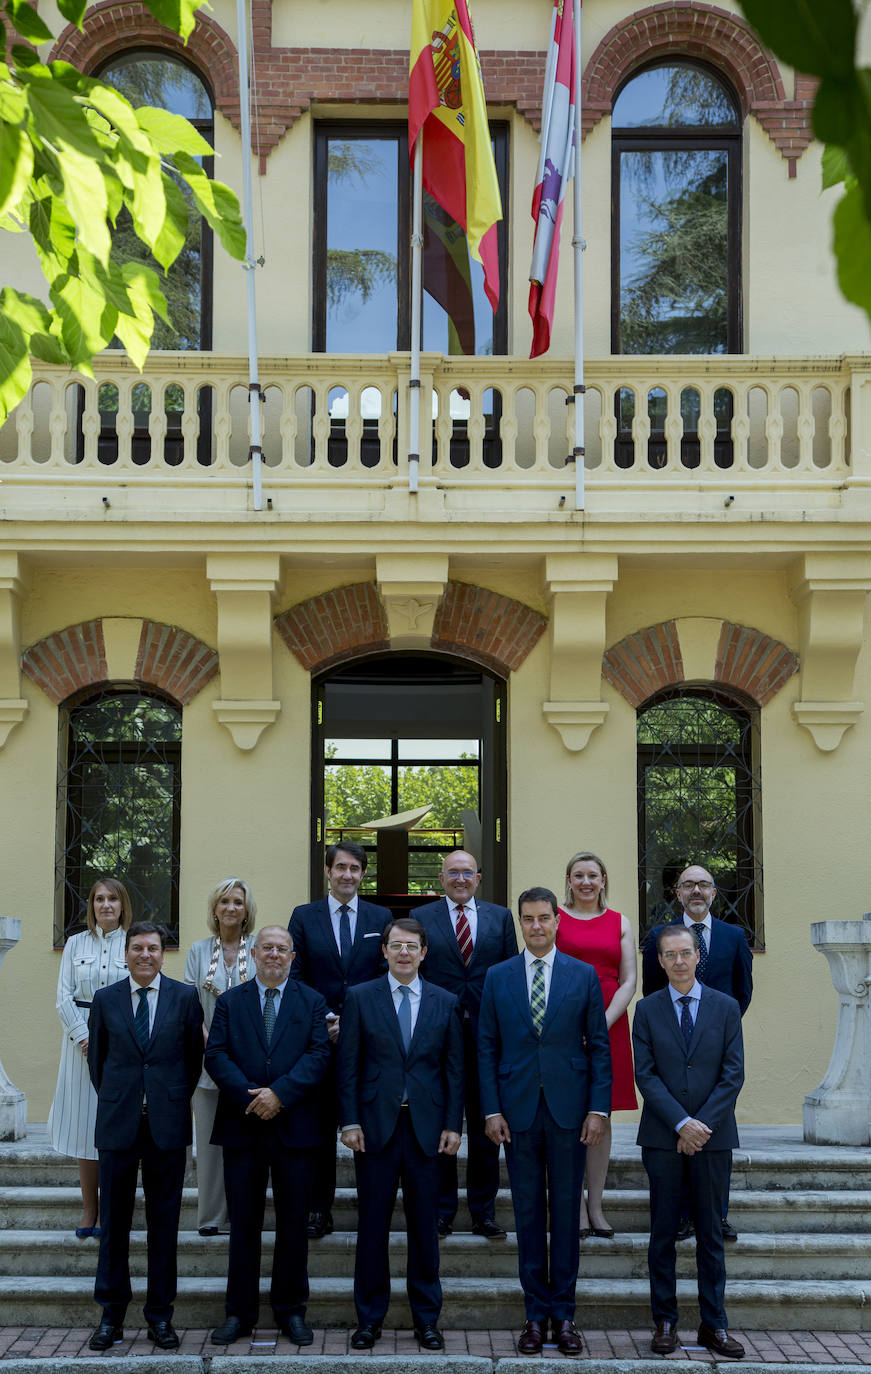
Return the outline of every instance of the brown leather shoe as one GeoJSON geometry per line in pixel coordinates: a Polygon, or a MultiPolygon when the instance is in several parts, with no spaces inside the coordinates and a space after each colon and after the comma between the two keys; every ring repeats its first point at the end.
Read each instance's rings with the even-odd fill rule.
{"type": "Polygon", "coordinates": [[[676,1351],[679,1347],[679,1341],[676,1323],[664,1321],[657,1324],[654,1334],[651,1340],[650,1347],[653,1353],[664,1355],[676,1351]]]}
{"type": "Polygon", "coordinates": [[[543,1327],[541,1323],[534,1321],[527,1321],[520,1332],[517,1342],[518,1353],[534,1355],[541,1353],[544,1336],[543,1327]]]}
{"type": "Polygon", "coordinates": [[[555,1321],[553,1323],[553,1336],[559,1350],[563,1355],[580,1355],[583,1348],[582,1336],[572,1320],[555,1321]]]}
{"type": "Polygon", "coordinates": [[[703,1323],[698,1330],[698,1344],[704,1346],[725,1357],[739,1359],[745,1356],[745,1348],[737,1341],[730,1337],[726,1329],[713,1329],[703,1323]]]}

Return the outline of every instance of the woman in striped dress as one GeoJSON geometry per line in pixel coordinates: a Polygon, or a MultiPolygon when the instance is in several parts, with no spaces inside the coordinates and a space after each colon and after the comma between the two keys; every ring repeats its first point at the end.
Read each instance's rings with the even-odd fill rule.
{"type": "Polygon", "coordinates": [[[125,957],[125,933],[132,920],[131,900],[123,884],[108,876],[95,883],[88,894],[86,914],[87,930],[70,937],[64,946],[58,982],[56,1007],[64,1032],[57,1085],[48,1120],[51,1144],[58,1153],[77,1158],[82,1196],[82,1219],[75,1236],[83,1239],[98,1233],[98,1154],[94,1144],[97,1097],[90,1081],[87,1062],[89,1010],[95,991],[127,976],[125,957]]]}

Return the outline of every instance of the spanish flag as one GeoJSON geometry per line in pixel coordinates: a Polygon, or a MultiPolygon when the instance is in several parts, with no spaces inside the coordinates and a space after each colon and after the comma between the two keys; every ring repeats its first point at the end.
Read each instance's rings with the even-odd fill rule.
{"type": "Polygon", "coordinates": [[[494,312],[499,300],[497,237],[496,225],[503,215],[493,156],[481,75],[467,0],[413,0],[409,95],[409,143],[412,160],[418,133],[422,132],[423,186],[451,217],[465,229],[471,255],[483,265],[486,295],[494,312]]]}

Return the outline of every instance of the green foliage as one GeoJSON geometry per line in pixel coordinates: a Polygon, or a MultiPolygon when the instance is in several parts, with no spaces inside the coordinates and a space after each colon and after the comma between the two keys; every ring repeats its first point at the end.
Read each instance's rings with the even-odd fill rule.
{"type": "MultiPolygon", "coordinates": [[[[479,807],[477,769],[447,765],[400,766],[398,772],[398,810],[403,811],[431,804],[432,810],[421,825],[427,829],[457,828],[462,825],[461,812],[466,809],[477,813],[479,807]]],[[[326,766],[324,780],[326,824],[328,828],[353,828],[391,814],[390,766],[345,764],[326,766]]]]}
{"type": "MultiPolygon", "coordinates": [[[[3,315],[0,327],[0,425],[26,392],[31,380],[30,356],[71,366],[90,376],[92,356],[118,338],[141,370],[155,335],[155,318],[169,320],[161,277],[187,248],[192,220],[198,233],[197,216],[189,214],[189,202],[206,219],[233,258],[244,257],[245,235],[236,198],[228,188],[208,178],[198,160],[213,150],[186,120],[165,111],[135,106],[110,85],[84,76],[64,62],[41,63],[32,48],[17,45],[0,65],[0,231],[30,233],[47,286],[49,304],[6,287],[2,293],[3,315]],[[112,244],[120,223],[123,252],[112,244]]],[[[23,38],[39,44],[54,37],[36,12],[21,0],[0,0],[0,13],[23,38]]],[[[144,0],[153,15],[187,38],[202,0],[144,0]]],[[[85,6],[81,0],[58,0],[62,16],[80,26],[85,6]]],[[[0,23],[0,59],[6,55],[0,23]]]]}
{"type": "Polygon", "coordinates": [[[812,122],[815,136],[838,151],[827,148],[823,171],[823,188],[844,182],[845,194],[834,210],[834,246],[840,287],[846,298],[862,307],[871,317],[871,69],[857,67],[856,50],[858,15],[852,0],[744,0],[740,0],[746,16],[772,51],[799,71],[820,78],[812,122]]]}

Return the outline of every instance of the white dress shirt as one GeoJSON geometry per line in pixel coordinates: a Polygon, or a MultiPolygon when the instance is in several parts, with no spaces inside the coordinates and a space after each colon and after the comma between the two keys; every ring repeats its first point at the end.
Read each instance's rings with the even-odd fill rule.
{"type": "Polygon", "coordinates": [[[450,919],[456,936],[458,906],[462,905],[467,918],[472,939],[473,947],[477,942],[477,911],[474,897],[470,898],[468,902],[460,904],[456,903],[446,896],[450,919]]]}
{"type": "Polygon", "coordinates": [[[700,924],[704,926],[704,936],[707,947],[708,954],[710,954],[711,947],[712,927],[712,919],[709,911],[701,922],[697,922],[684,910],[683,915],[684,924],[688,928],[692,928],[693,925],[700,924]]]}
{"type": "MultiPolygon", "coordinates": [[[[276,1016],[278,1015],[281,1003],[282,996],[287,985],[288,979],[285,979],[282,983],[276,986],[276,995],[273,1000],[276,1016]]],[[[259,977],[254,977],[259,994],[261,1014],[263,1014],[266,1000],[266,992],[267,986],[260,981],[259,977]]]]}
{"type": "MultiPolygon", "coordinates": [[[[156,1013],[161,977],[159,971],[146,989],[149,994],[146,999],[149,1021],[149,1037],[153,1032],[154,1022],[156,1013]]],[[[131,975],[129,979],[131,991],[132,1010],[135,1022],[137,1011],[141,1001],[138,995],[141,985],[135,981],[131,975]]]]}
{"type": "MultiPolygon", "coordinates": [[[[420,1007],[421,991],[421,984],[419,976],[415,976],[412,982],[407,985],[410,996],[411,1032],[413,1036],[420,1007]]],[[[393,999],[395,1009],[398,1015],[400,1003],[403,999],[399,989],[402,984],[388,971],[388,981],[393,999]]]]}
{"type": "Polygon", "coordinates": [[[539,956],[532,953],[524,947],[524,959],[528,998],[531,1002],[533,978],[535,974],[534,962],[540,958],[544,966],[544,984],[545,1008],[548,1000],[554,960],[556,952],[555,944],[546,955],[539,956]]]}
{"type": "MultiPolygon", "coordinates": [[[[334,938],[338,949],[341,955],[340,922],[341,918],[340,911],[342,904],[329,892],[327,897],[334,938]]],[[[357,894],[345,904],[348,910],[351,941],[353,945],[356,933],[357,911],[357,894]]]]}

